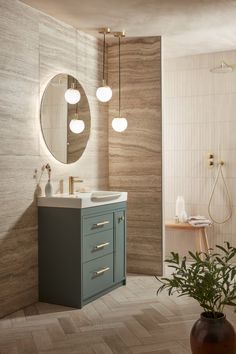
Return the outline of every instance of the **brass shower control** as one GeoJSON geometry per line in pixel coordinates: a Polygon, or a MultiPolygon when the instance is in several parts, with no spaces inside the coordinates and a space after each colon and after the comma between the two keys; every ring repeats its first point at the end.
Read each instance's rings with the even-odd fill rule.
{"type": "Polygon", "coordinates": [[[208,165],[210,168],[214,167],[214,154],[213,153],[209,153],[208,155],[207,162],[208,160],[208,165]]]}

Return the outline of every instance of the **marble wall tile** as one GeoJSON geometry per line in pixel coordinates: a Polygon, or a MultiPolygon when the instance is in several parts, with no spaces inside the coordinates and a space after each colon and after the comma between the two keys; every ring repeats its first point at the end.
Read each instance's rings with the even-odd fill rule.
{"type": "Polygon", "coordinates": [[[0,5],[1,10],[0,14],[1,18],[0,25],[0,41],[1,45],[0,60],[0,70],[9,73],[13,73],[22,78],[26,78],[31,80],[38,81],[38,39],[39,35],[38,30],[38,12],[30,7],[22,5],[20,2],[13,0],[9,1],[5,0],[1,0],[0,5]]]}
{"type": "Polygon", "coordinates": [[[0,316],[13,311],[37,300],[37,250],[36,246],[37,224],[36,204],[34,200],[35,181],[33,179],[33,170],[38,165],[39,157],[38,131],[36,122],[37,102],[39,90],[39,81],[38,70],[39,66],[38,55],[38,21],[37,12],[16,1],[4,1],[0,2],[0,41],[1,45],[0,62],[0,123],[1,127],[0,134],[0,173],[1,177],[0,190],[1,207],[0,212],[0,251],[1,255],[0,278],[0,316]]]}
{"type": "MultiPolygon", "coordinates": [[[[91,188],[107,189],[110,169],[110,187],[116,189],[124,189],[129,191],[129,197],[128,266],[128,270],[143,273],[161,273],[162,258],[161,209],[161,182],[162,178],[161,153],[160,38],[150,38],[125,40],[124,63],[126,63],[124,86],[124,106],[129,122],[129,131],[121,136],[110,131],[110,154],[108,160],[108,105],[99,104],[95,97],[96,88],[100,85],[102,77],[102,43],[95,38],[79,31],[16,0],[1,0],[0,5],[0,121],[1,125],[0,136],[0,198],[3,206],[0,210],[0,317],[37,300],[37,208],[35,194],[36,185],[42,164],[48,162],[52,165],[52,181],[56,191],[60,180],[64,179],[64,191],[68,189],[68,175],[79,175],[91,188]],[[77,77],[87,94],[92,118],[90,138],[86,150],[79,161],[68,166],[60,163],[53,158],[47,148],[40,132],[40,122],[39,118],[40,100],[47,82],[59,72],[65,72],[77,77]],[[35,169],[39,170],[35,178],[35,169]],[[125,134],[129,141],[124,139],[125,134]]],[[[110,51],[111,59],[109,76],[114,95],[110,108],[111,119],[117,112],[117,46],[112,46],[110,51]]],[[[43,190],[47,176],[43,176],[41,186],[43,190]]]]}
{"type": "MultiPolygon", "coordinates": [[[[49,162],[52,168],[52,178],[55,190],[57,190],[60,178],[64,180],[65,192],[68,187],[68,175],[79,175],[92,188],[108,189],[108,108],[99,104],[95,98],[96,89],[102,77],[102,67],[99,61],[102,57],[102,45],[97,39],[81,32],[16,0],[0,0],[0,7],[0,123],[0,198],[1,202],[0,215],[0,317],[36,301],[38,297],[37,272],[37,207],[35,193],[37,181],[34,177],[36,168],[38,179],[42,164],[49,162]],[[40,132],[40,122],[39,118],[40,98],[47,83],[58,72],[65,72],[78,78],[85,90],[88,97],[91,113],[91,133],[87,148],[79,161],[70,165],[65,165],[55,160],[47,149],[40,132]]],[[[47,176],[43,176],[41,185],[43,190],[47,176]]]]}
{"type": "Polygon", "coordinates": [[[108,49],[109,82],[113,90],[113,98],[109,105],[109,185],[111,189],[128,191],[128,218],[127,241],[127,268],[129,272],[148,274],[162,274],[162,162],[161,89],[161,45],[159,37],[122,39],[121,46],[121,92],[122,96],[121,105],[122,115],[128,119],[128,129],[122,133],[114,132],[111,128],[111,120],[118,115],[118,52],[117,43],[112,44],[108,49]]]}

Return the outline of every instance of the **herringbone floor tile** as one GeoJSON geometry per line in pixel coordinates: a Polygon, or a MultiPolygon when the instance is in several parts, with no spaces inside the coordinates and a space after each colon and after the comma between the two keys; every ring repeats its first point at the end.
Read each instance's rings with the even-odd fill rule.
{"type": "MultiPolygon", "coordinates": [[[[155,294],[159,284],[154,277],[130,275],[127,282],[127,286],[119,288],[97,300],[87,305],[81,310],[43,303],[37,303],[0,320],[0,354],[7,354],[142,354],[190,354],[189,335],[193,323],[198,319],[201,309],[193,300],[186,298],[168,297],[166,293],[158,297],[155,294]]],[[[227,310],[227,318],[236,325],[236,314],[231,310],[227,310]]]]}

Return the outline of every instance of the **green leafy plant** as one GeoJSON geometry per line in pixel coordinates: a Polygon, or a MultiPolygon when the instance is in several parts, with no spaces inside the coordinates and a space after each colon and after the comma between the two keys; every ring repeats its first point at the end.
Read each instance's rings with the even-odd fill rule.
{"type": "Polygon", "coordinates": [[[222,313],[225,305],[236,306],[236,285],[235,281],[236,271],[236,265],[229,263],[236,254],[236,248],[231,246],[229,242],[225,242],[225,247],[216,244],[217,249],[222,251],[222,254],[216,253],[212,253],[210,254],[202,252],[189,252],[192,262],[187,264],[186,257],[180,258],[178,253],[171,252],[171,258],[166,260],[170,267],[174,269],[171,278],[157,278],[162,284],[157,291],[157,295],[164,290],[167,289],[170,296],[176,293],[180,296],[188,296],[198,301],[198,302],[208,317],[217,318],[219,313],[222,313]]]}

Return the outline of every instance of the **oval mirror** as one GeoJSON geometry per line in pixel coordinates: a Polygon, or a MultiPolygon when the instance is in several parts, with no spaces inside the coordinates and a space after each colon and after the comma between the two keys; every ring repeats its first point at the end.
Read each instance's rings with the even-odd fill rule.
{"type": "Polygon", "coordinates": [[[42,133],[47,146],[52,155],[59,161],[66,164],[72,163],[78,160],[82,155],[86,147],[90,133],[90,111],[87,98],[83,88],[79,82],[72,76],[65,74],[58,74],[49,82],[44,92],[41,102],[40,116],[42,133]]]}

